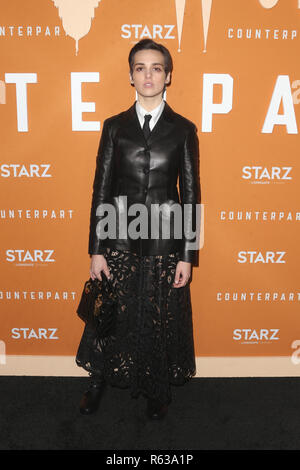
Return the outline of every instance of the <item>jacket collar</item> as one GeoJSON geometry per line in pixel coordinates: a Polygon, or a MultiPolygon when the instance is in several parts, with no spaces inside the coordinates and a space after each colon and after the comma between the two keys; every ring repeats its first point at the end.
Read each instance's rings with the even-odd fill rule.
{"type": "Polygon", "coordinates": [[[124,126],[126,130],[137,142],[144,146],[146,142],[149,145],[156,140],[164,136],[170,129],[174,120],[175,113],[174,112],[167,102],[166,102],[162,113],[152,131],[147,141],[145,138],[139,122],[135,107],[136,102],[134,102],[132,106],[126,111],[125,111],[123,116],[124,120],[124,126]]]}

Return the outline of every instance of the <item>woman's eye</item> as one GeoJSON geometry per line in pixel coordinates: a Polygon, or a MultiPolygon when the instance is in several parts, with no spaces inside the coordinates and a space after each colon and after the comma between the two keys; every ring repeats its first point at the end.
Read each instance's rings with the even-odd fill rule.
{"type": "MultiPolygon", "coordinates": [[[[153,70],[156,72],[162,72],[162,69],[159,67],[153,67],[153,70]]],[[[143,71],[144,69],[144,67],[140,66],[138,68],[137,66],[135,70],[138,72],[143,71]]]]}

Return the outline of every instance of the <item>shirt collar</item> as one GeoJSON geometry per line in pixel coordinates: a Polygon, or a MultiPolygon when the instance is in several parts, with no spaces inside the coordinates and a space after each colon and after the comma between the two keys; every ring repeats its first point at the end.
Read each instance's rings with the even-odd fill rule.
{"type": "Polygon", "coordinates": [[[152,122],[150,123],[155,123],[161,112],[162,111],[165,104],[165,102],[163,99],[161,102],[158,106],[149,112],[143,108],[138,100],[136,102],[136,110],[139,118],[143,123],[144,119],[144,116],[147,114],[151,114],[152,118],[151,120],[152,122]]]}

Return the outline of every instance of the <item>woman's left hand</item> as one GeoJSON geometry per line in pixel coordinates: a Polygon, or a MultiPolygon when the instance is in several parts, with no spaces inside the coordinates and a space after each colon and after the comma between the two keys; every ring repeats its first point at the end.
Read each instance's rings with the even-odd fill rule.
{"type": "Polygon", "coordinates": [[[176,268],[175,277],[173,285],[173,287],[177,288],[185,286],[189,280],[189,279],[191,275],[191,262],[179,261],[177,264],[176,268]]]}

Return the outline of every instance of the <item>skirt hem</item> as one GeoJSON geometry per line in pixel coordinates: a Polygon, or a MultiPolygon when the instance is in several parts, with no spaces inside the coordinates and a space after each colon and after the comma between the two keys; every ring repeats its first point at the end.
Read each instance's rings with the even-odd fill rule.
{"type": "MultiPolygon", "coordinates": [[[[109,386],[120,389],[130,389],[130,393],[131,397],[137,399],[141,395],[146,398],[154,399],[159,398],[158,396],[149,394],[150,392],[140,386],[134,389],[133,383],[119,380],[115,380],[110,376],[105,374],[100,374],[91,367],[80,363],[77,359],[76,361],[76,365],[81,368],[82,368],[90,374],[97,375],[103,379],[109,386]]],[[[180,379],[170,378],[168,383],[170,392],[169,397],[169,403],[171,400],[171,392],[170,387],[172,386],[179,387],[184,385],[191,380],[196,374],[196,370],[194,369],[186,374],[181,375],[180,379]]]]}

